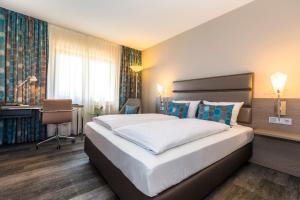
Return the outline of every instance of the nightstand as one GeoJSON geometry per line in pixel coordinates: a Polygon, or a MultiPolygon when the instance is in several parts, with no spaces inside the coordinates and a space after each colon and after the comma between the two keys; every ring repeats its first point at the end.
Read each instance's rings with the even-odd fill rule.
{"type": "Polygon", "coordinates": [[[300,134],[293,133],[289,133],[264,129],[255,129],[254,131],[255,135],[253,143],[253,155],[250,161],[257,164],[286,173],[299,177],[300,177],[300,134]]]}

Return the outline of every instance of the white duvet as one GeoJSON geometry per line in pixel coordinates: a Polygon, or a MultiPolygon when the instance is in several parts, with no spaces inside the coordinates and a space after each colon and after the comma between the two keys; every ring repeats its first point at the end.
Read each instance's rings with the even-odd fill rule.
{"type": "Polygon", "coordinates": [[[129,125],[133,125],[143,123],[157,121],[161,121],[178,119],[177,117],[168,115],[158,114],[150,113],[152,114],[131,114],[125,115],[125,114],[105,115],[93,118],[93,122],[94,121],[99,124],[110,130],[114,130],[114,129],[129,125]]]}
{"type": "Polygon", "coordinates": [[[114,129],[114,133],[119,136],[140,146],[154,154],[159,154],[164,152],[170,149],[181,145],[190,142],[215,134],[228,130],[230,128],[228,125],[216,122],[196,119],[187,118],[189,119],[178,119],[162,121],[158,121],[138,124],[125,126],[118,128],[114,129]]]}

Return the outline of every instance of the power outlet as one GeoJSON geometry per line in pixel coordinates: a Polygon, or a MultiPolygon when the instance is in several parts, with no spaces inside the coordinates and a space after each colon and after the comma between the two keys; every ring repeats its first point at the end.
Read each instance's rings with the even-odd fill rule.
{"type": "Polygon", "coordinates": [[[285,118],[279,117],[281,118],[277,117],[269,117],[269,123],[274,124],[290,125],[292,125],[292,118],[285,118]]]}

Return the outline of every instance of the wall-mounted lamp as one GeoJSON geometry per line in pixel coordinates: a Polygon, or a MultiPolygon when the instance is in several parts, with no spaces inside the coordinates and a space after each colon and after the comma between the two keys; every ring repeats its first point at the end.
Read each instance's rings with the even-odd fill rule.
{"type": "Polygon", "coordinates": [[[20,87],[21,89],[23,85],[29,81],[30,84],[36,82],[37,82],[37,80],[36,76],[32,75],[33,76],[28,76],[22,83],[18,84],[15,90],[15,103],[17,101],[16,97],[17,99],[17,93],[20,87]]]}
{"type": "Polygon", "coordinates": [[[278,117],[286,115],[286,101],[281,99],[281,95],[284,89],[287,79],[287,75],[280,72],[275,72],[271,77],[272,84],[275,91],[277,95],[277,100],[275,106],[275,112],[278,117]]]}
{"type": "Polygon", "coordinates": [[[158,84],[156,85],[157,89],[158,93],[159,93],[160,103],[159,107],[160,111],[163,111],[164,109],[164,103],[162,95],[163,93],[164,87],[162,85],[158,84]]]}
{"type": "Polygon", "coordinates": [[[134,71],[136,74],[136,99],[138,96],[137,92],[138,88],[138,73],[143,70],[143,66],[139,65],[133,65],[129,67],[131,68],[130,69],[134,71]]]}

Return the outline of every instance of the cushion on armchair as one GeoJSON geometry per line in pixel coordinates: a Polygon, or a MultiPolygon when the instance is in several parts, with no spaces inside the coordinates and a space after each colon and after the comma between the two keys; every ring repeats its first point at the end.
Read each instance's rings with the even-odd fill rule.
{"type": "Polygon", "coordinates": [[[125,114],[137,114],[139,110],[139,106],[137,106],[125,105],[125,114]]]}

